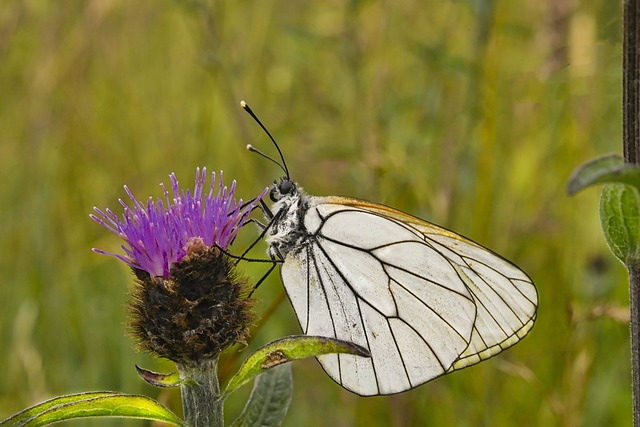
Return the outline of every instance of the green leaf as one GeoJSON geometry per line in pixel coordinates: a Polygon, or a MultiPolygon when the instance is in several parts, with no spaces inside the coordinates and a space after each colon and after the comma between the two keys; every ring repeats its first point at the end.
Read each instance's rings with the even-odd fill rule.
{"type": "Polygon", "coordinates": [[[259,349],[247,359],[227,385],[224,396],[228,395],[261,373],[278,365],[291,361],[333,353],[346,353],[366,357],[370,356],[368,350],[353,343],[331,338],[301,335],[303,336],[289,336],[270,343],[259,349]]]}
{"type": "Polygon", "coordinates": [[[137,371],[143,380],[152,385],[158,387],[168,388],[172,387],[176,387],[180,385],[182,381],[178,372],[174,372],[167,374],[154,372],[140,367],[137,365],[135,365],[137,371]]]}
{"type": "Polygon", "coordinates": [[[568,182],[567,191],[570,196],[589,186],[600,183],[617,183],[628,184],[640,189],[640,167],[629,164],[625,164],[623,158],[616,154],[608,154],[590,161],[578,167],[573,173],[568,182]]]}
{"type": "Polygon", "coordinates": [[[285,364],[268,370],[257,377],[250,397],[241,415],[232,425],[232,427],[247,427],[251,426],[276,427],[281,425],[285,417],[291,401],[293,388],[292,370],[290,364],[285,364]]]}
{"type": "Polygon", "coordinates": [[[91,417],[117,417],[154,420],[180,426],[187,426],[184,422],[168,409],[154,400],[146,396],[111,392],[89,392],[58,397],[44,402],[22,411],[0,423],[0,427],[35,427],[72,419],[91,417]]]}
{"type": "Polygon", "coordinates": [[[640,192],[634,187],[621,184],[607,184],[603,189],[600,201],[600,217],[603,230],[607,242],[612,252],[628,267],[637,266],[640,256],[640,192]]]}

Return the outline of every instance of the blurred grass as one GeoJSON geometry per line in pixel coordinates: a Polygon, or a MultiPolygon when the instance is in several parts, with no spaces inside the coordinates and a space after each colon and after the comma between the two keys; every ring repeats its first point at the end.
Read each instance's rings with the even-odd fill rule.
{"type": "MultiPolygon", "coordinates": [[[[501,356],[398,396],[363,399],[345,392],[327,378],[314,360],[295,365],[295,394],[286,425],[573,426],[631,425],[626,275],[603,243],[597,216],[598,191],[591,190],[570,199],[565,196],[565,183],[574,166],[600,153],[620,150],[620,5],[603,0],[494,1],[298,2],[265,1],[211,2],[195,0],[142,2],[111,0],[53,2],[5,1],[0,7],[0,241],[0,267],[5,275],[0,288],[0,418],[46,398],[70,392],[106,389],[149,394],[179,410],[178,394],[146,387],[136,376],[133,364],[169,371],[172,365],[137,353],[125,331],[127,288],[132,281],[127,269],[116,260],[91,253],[91,246],[117,251],[120,242],[87,218],[93,206],[116,208],[125,183],[140,197],[160,194],[158,185],[174,170],[184,185],[193,179],[195,167],[205,165],[238,180],[241,196],[251,197],[280,174],[274,166],[243,150],[247,142],[270,151],[269,142],[237,103],[247,100],[281,143],[293,177],[312,194],[348,195],[388,204],[463,233],[513,260],[532,276],[541,294],[539,320],[528,338],[501,356]]],[[[300,330],[286,301],[256,336],[251,346],[300,330]]],[[[257,293],[263,310],[282,293],[276,273],[257,293]]],[[[230,419],[241,410],[241,395],[226,407],[230,419]]],[[[243,248],[256,234],[247,230],[235,247],[243,248]]],[[[247,273],[258,279],[262,266],[246,265],[247,273]]],[[[87,425],[137,425],[103,420],[87,425]]]]}

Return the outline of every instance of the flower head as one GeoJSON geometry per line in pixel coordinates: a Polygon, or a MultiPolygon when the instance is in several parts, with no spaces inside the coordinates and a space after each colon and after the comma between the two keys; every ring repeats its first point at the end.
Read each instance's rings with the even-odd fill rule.
{"type": "Polygon", "coordinates": [[[172,265],[187,256],[192,239],[201,239],[205,246],[210,247],[214,245],[226,249],[231,243],[259,199],[264,196],[266,190],[249,204],[242,206],[242,198],[238,202],[234,197],[236,182],[232,182],[230,190],[223,183],[221,171],[217,188],[215,184],[215,173],[211,174],[211,182],[208,193],[204,194],[206,175],[206,168],[197,168],[194,191],[180,190],[176,176],[172,172],[170,176],[172,196],[163,183],[164,199],[155,201],[150,197],[145,205],[137,200],[129,188],[124,187],[131,201],[131,206],[120,200],[125,212],[121,219],[110,209],[102,210],[94,208],[97,214],[90,217],[124,239],[127,244],[122,246],[126,256],[95,249],[95,252],[112,256],[120,259],[132,267],[146,271],[152,276],[168,277],[172,265]]]}
{"type": "Polygon", "coordinates": [[[249,288],[247,280],[237,273],[234,261],[221,250],[229,246],[258,200],[265,195],[267,189],[250,203],[242,206],[242,200],[235,201],[235,180],[229,189],[223,186],[221,172],[218,186],[213,173],[209,192],[205,194],[206,169],[197,169],[194,191],[180,190],[175,175],[170,175],[172,196],[163,185],[164,198],[154,201],[150,198],[145,205],[138,201],[125,185],[125,189],[132,203],[132,207],[120,200],[125,212],[120,219],[113,211],[94,208],[98,215],[90,215],[96,221],[123,238],[127,244],[123,246],[125,256],[94,249],[94,251],[119,258],[131,267],[137,279],[130,308],[130,330],[142,348],[186,366],[198,365],[215,359],[222,350],[236,342],[243,342],[248,335],[254,316],[250,309],[254,303],[247,297],[249,288]]]}

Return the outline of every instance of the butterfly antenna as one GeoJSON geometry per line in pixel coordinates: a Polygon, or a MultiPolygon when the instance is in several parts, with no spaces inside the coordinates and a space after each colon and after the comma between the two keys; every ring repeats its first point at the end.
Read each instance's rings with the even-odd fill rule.
{"type": "Polygon", "coordinates": [[[287,180],[289,178],[288,176],[288,172],[282,164],[281,164],[271,157],[254,147],[250,144],[247,144],[246,148],[251,152],[255,153],[271,161],[277,165],[284,171],[287,176],[287,180]]]}
{"type": "Polygon", "coordinates": [[[288,180],[290,178],[287,166],[282,152],[277,143],[273,137],[267,129],[258,118],[245,101],[241,101],[241,106],[259,125],[263,129],[275,146],[278,152],[282,162],[281,164],[252,146],[248,144],[247,148],[250,151],[257,153],[279,165],[284,172],[288,180]]]}

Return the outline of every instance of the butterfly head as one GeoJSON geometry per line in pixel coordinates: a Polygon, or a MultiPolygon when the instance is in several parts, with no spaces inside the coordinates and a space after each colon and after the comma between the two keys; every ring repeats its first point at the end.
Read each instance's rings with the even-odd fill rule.
{"type": "Polygon", "coordinates": [[[287,177],[283,177],[273,183],[270,192],[270,198],[274,203],[271,208],[274,215],[283,210],[280,214],[282,218],[288,217],[293,218],[299,218],[306,210],[308,206],[309,198],[301,187],[296,183],[287,177]]]}
{"type": "Polygon", "coordinates": [[[278,181],[274,181],[270,191],[270,198],[273,202],[277,202],[286,197],[292,197],[298,194],[298,189],[296,184],[292,180],[287,177],[283,177],[278,181]]]}

